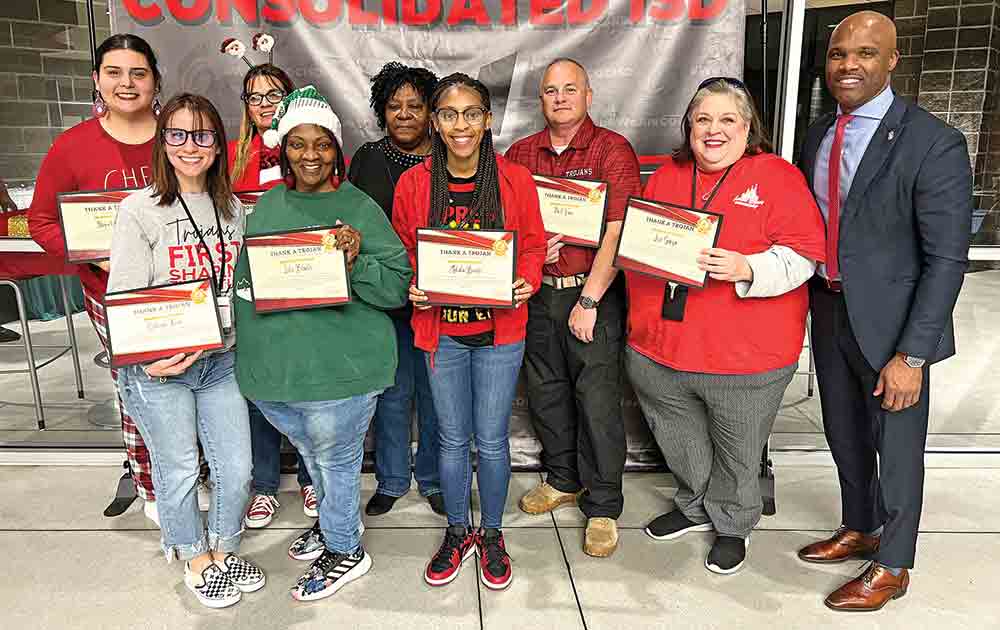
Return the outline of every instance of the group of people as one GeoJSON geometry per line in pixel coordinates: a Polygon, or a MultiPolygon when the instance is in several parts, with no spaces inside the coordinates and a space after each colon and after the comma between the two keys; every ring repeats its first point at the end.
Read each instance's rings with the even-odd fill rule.
{"type": "Polygon", "coordinates": [[[502,527],[510,477],[509,417],[522,364],[547,478],[518,501],[529,515],[575,504],[588,517],[582,548],[593,557],[609,557],[617,547],[626,447],[620,404],[626,374],[678,487],[672,508],[645,527],[652,539],[670,540],[692,531],[716,532],[704,565],[719,574],[741,569],[763,506],[758,485],[759,457],[798,361],[810,307],[824,421],[842,485],[843,528],[798,553],[808,563],[870,558],[865,573],[828,596],[826,605],[839,610],[874,610],[906,592],[919,522],[928,405],[927,366],[954,353],[950,319],[965,268],[971,206],[971,176],[963,135],[892,93],[889,78],[898,58],[893,23],[877,13],[861,12],[835,29],[827,56],[827,84],[838,105],[837,117],[823,117],[811,127],[800,170],[775,155],[747,87],[736,78],[712,77],[697,86],[682,122],[682,144],[643,186],[630,141],[590,119],[593,89],[585,67],[571,59],[555,59],[544,69],[538,91],[546,127],[499,154],[494,148],[490,92],[481,82],[459,72],[439,79],[428,70],[389,62],[372,80],[371,104],[384,138],[361,146],[347,165],[340,119],[314,86],[298,87],[271,63],[251,67],[242,84],[244,111],[239,138],[229,143],[219,113],[208,99],[185,92],[159,104],[161,81],[154,52],[137,35],[115,34],[99,47],[94,70],[96,116],[62,133],[41,166],[30,216],[32,236],[50,253],[63,255],[55,198],[58,192],[144,186],[121,203],[109,263],[80,266],[90,318],[104,343],[103,293],[206,277],[232,318],[222,350],[184,354],[115,371],[127,450],[140,495],[156,508],[166,557],[184,560],[184,582],[205,606],[225,607],[266,583],[261,569],[237,553],[243,528],[267,526],[277,509],[278,451],[282,434],[298,451],[304,509],[319,519],[288,548],[291,558],[312,563],[290,591],[297,601],[325,598],[371,570],[372,556],[362,543],[360,480],[365,435],[374,419],[378,489],[364,509],[371,516],[387,513],[411,485],[410,411],[417,409],[419,438],[413,469],[420,495],[448,521],[442,542],[426,564],[423,580],[436,587],[455,580],[464,561],[477,555],[479,580],[490,589],[505,589],[513,578],[502,527]],[[254,308],[243,237],[333,224],[349,271],[352,301],[336,307],[259,314],[254,308]],[[515,231],[514,309],[431,305],[415,284],[416,230],[425,227],[515,231]],[[622,294],[613,261],[629,196],[715,212],[726,217],[717,245],[701,252],[697,264],[710,278],[700,290],[627,271],[622,294]],[[598,179],[608,184],[607,226],[599,249],[580,248],[546,236],[532,174],[598,179]],[[197,489],[202,460],[210,471],[211,500],[207,520],[198,515],[197,489]],[[233,192],[269,188],[247,214],[233,192]],[[474,468],[482,514],[477,528],[469,519],[474,468]]]}

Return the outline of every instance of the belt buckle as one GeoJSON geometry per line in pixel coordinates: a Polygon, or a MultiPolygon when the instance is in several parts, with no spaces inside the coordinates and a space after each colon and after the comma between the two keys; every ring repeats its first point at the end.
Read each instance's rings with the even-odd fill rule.
{"type": "Polygon", "coordinates": [[[827,289],[833,292],[838,292],[838,293],[842,291],[842,285],[841,281],[837,280],[831,280],[828,278],[824,278],[827,289]]]}

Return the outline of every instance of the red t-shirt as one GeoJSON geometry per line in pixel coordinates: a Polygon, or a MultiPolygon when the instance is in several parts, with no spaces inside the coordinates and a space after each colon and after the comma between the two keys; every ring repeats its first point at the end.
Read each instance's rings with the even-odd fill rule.
{"type": "MultiPolygon", "coordinates": [[[[567,147],[560,154],[553,149],[548,128],[518,141],[506,151],[505,157],[528,168],[533,174],[606,181],[608,185],[608,197],[607,222],[622,221],[628,197],[640,195],[641,185],[638,160],[632,146],[624,136],[608,129],[596,126],[588,116],[567,147]]],[[[597,250],[567,245],[560,250],[560,258],[556,263],[543,266],[544,274],[562,276],[589,273],[597,250]]]]}
{"type": "MultiPolygon", "coordinates": [[[[626,272],[629,301],[628,327],[630,347],[658,363],[683,371],[720,374],[751,374],[785,367],[797,361],[802,345],[808,301],[807,286],[801,286],[783,295],[766,298],[738,298],[733,283],[709,278],[704,288],[688,290],[683,321],[668,320],[661,317],[666,281],[631,272],[626,272]]],[[[824,261],[825,244],[822,218],[802,174],[795,167],[774,154],[761,154],[740,159],[719,188],[707,210],[724,215],[717,247],[746,254],[765,252],[771,245],[783,245],[810,259],[824,261]]],[[[643,198],[686,205],[691,203],[692,162],[678,163],[671,159],[654,173],[645,187],[643,198]]],[[[700,178],[695,200],[700,209],[704,205],[703,194],[708,193],[723,174],[700,178]]]]}
{"type": "MultiPolygon", "coordinates": [[[[478,335],[492,331],[494,327],[492,309],[472,307],[441,307],[441,315],[440,334],[456,337],[462,337],[478,335]]],[[[449,178],[449,192],[450,200],[446,222],[446,227],[452,229],[481,229],[480,224],[464,227],[460,227],[468,214],[475,186],[474,178],[458,179],[449,178]]]]}
{"type": "MultiPolygon", "coordinates": [[[[99,119],[93,118],[78,124],[58,136],[41,164],[29,213],[29,229],[32,237],[46,252],[61,259],[65,257],[65,246],[59,219],[56,194],[66,192],[146,187],[152,182],[151,160],[153,140],[137,145],[124,144],[111,137],[100,124],[99,119]]],[[[79,276],[88,294],[95,299],[101,299],[106,291],[107,274],[94,265],[78,265],[79,276]]]]}

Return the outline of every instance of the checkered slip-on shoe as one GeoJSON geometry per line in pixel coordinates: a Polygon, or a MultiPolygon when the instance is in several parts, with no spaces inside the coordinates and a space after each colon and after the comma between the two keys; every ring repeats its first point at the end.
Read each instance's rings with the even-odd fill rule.
{"type": "Polygon", "coordinates": [[[361,577],[371,569],[372,565],[371,556],[365,552],[361,546],[352,554],[344,554],[336,553],[326,550],[312,565],[291,590],[292,597],[299,601],[312,601],[331,596],[347,584],[361,577]]]}
{"type": "Polygon", "coordinates": [[[209,608],[223,608],[234,605],[240,601],[242,593],[232,582],[226,572],[214,563],[207,566],[199,575],[192,570],[189,563],[186,563],[184,581],[187,588],[193,592],[200,603],[209,608]]]}
{"type": "Polygon", "coordinates": [[[254,592],[264,587],[266,580],[265,576],[259,568],[246,560],[233,554],[228,554],[221,562],[217,560],[215,562],[228,576],[233,584],[243,593],[254,592]]]}

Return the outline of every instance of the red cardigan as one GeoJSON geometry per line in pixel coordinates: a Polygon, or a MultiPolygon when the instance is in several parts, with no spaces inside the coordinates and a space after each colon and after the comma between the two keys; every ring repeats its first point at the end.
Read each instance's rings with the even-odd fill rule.
{"type": "MultiPolygon", "coordinates": [[[[526,168],[507,160],[498,153],[497,157],[500,191],[504,217],[504,229],[517,231],[517,249],[516,274],[526,280],[536,293],[539,288],[546,251],[546,240],[535,186],[531,174],[526,168]]],[[[412,267],[416,268],[416,229],[428,227],[431,181],[431,158],[403,173],[395,188],[392,218],[393,226],[407,251],[412,267]]],[[[523,303],[514,309],[494,309],[494,344],[499,345],[515,343],[526,338],[527,308],[523,303]]],[[[411,322],[413,327],[416,347],[431,353],[436,352],[440,331],[441,312],[439,306],[424,310],[414,309],[411,322]]]]}

